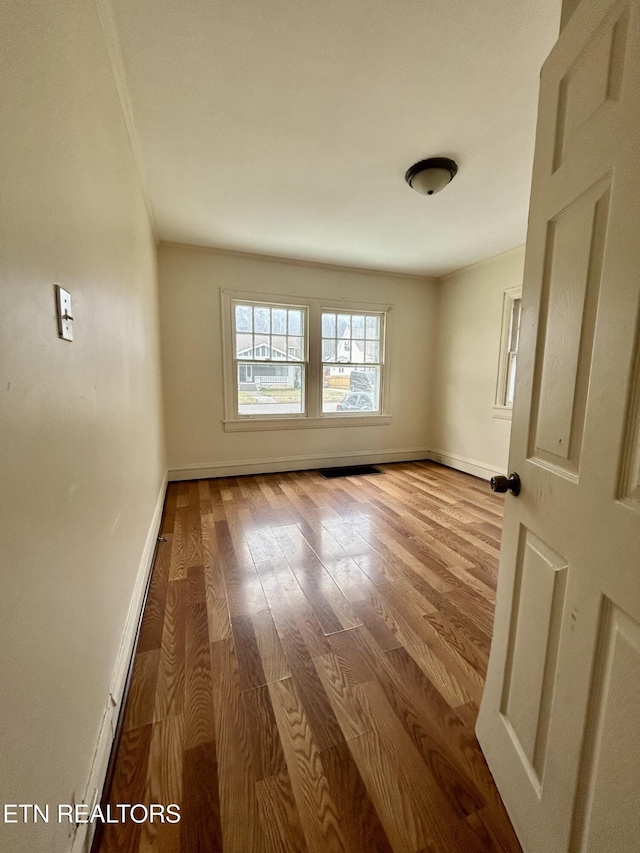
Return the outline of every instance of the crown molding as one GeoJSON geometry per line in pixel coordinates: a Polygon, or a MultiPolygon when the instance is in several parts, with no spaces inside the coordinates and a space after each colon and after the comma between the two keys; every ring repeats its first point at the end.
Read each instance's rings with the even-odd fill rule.
{"type": "Polygon", "coordinates": [[[185,243],[174,241],[161,240],[160,248],[166,247],[172,249],[195,251],[240,259],[308,267],[341,272],[400,278],[406,278],[416,281],[437,281],[435,277],[424,274],[410,273],[373,268],[344,265],[298,258],[243,251],[209,245],[185,243]]]}

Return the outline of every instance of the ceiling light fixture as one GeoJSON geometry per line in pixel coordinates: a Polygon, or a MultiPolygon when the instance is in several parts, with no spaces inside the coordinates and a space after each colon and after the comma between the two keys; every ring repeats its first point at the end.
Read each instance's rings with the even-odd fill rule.
{"type": "Polygon", "coordinates": [[[405,179],[409,186],[421,194],[428,195],[436,194],[446,187],[456,175],[458,168],[456,162],[451,159],[442,157],[436,157],[417,162],[408,169],[405,175],[405,179]]]}

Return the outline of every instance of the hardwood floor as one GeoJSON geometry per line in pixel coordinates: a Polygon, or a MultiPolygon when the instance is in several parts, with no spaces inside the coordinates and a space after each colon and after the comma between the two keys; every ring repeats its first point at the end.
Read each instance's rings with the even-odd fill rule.
{"type": "Polygon", "coordinates": [[[181,822],[106,825],[100,853],[215,853],[291,853],[295,851],[367,853],[515,853],[520,849],[473,733],[489,653],[503,501],[482,481],[429,462],[385,465],[383,475],[326,480],[314,471],[170,484],[162,524],[162,535],[141,630],[110,802],[180,804],[181,822]]]}

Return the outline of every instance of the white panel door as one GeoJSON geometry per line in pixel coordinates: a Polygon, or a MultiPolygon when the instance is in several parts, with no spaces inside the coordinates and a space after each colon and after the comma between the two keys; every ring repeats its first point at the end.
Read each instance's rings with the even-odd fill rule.
{"type": "Polygon", "coordinates": [[[477,729],[478,737],[525,853],[639,853],[640,837],[640,0],[582,0],[543,68],[525,269],[521,339],[509,469],[521,475],[520,496],[507,495],[493,644],[477,729]]]}

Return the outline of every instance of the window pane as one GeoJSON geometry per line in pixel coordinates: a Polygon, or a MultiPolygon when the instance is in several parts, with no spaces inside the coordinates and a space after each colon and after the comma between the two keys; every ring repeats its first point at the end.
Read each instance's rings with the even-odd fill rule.
{"type": "Polygon", "coordinates": [[[379,316],[366,316],[366,336],[368,339],[372,339],[376,340],[379,339],[379,316]]]}
{"type": "Polygon", "coordinates": [[[322,313],[322,336],[327,338],[336,337],[336,314],[322,313]]]}
{"type": "Polygon", "coordinates": [[[304,365],[268,364],[255,363],[238,365],[237,387],[238,391],[238,415],[271,415],[304,414],[304,389],[305,369],[304,365]]]}
{"type": "Polygon", "coordinates": [[[379,343],[376,341],[366,341],[366,362],[379,362],[379,343]]]}
{"type": "Polygon", "coordinates": [[[253,338],[251,334],[236,334],[236,358],[253,358],[253,338]]]}
{"type": "Polygon", "coordinates": [[[509,353],[508,368],[506,389],[506,404],[513,404],[515,392],[516,370],[517,354],[514,352],[509,353]]]}
{"type": "Polygon", "coordinates": [[[299,337],[288,337],[287,342],[287,348],[288,358],[291,359],[302,360],[304,355],[303,350],[303,338],[299,337]]]}
{"type": "Polygon", "coordinates": [[[351,341],[350,352],[350,362],[360,364],[365,362],[365,344],[363,340],[354,340],[351,341]]]}
{"type": "Polygon", "coordinates": [[[271,337],[272,355],[273,358],[283,359],[287,359],[287,340],[285,336],[275,335],[271,337]]]}
{"type": "Polygon", "coordinates": [[[249,381],[247,382],[251,382],[253,377],[253,365],[249,364],[241,364],[238,368],[239,381],[243,383],[249,381]]]}
{"type": "Polygon", "coordinates": [[[254,309],[254,323],[256,332],[270,333],[270,317],[271,311],[269,308],[259,307],[255,306],[254,309]]]}
{"type": "Polygon", "coordinates": [[[349,361],[350,357],[351,343],[350,339],[345,340],[343,339],[338,339],[336,343],[336,358],[338,362],[344,363],[349,361]]]}
{"type": "Polygon", "coordinates": [[[252,316],[253,314],[251,306],[243,305],[235,305],[236,327],[236,332],[252,332],[252,316]]]}
{"type": "Polygon", "coordinates": [[[266,335],[261,335],[255,334],[254,339],[253,358],[271,359],[271,355],[270,336],[266,335]]]}
{"type": "Polygon", "coordinates": [[[272,311],[272,332],[275,334],[281,334],[286,335],[287,331],[286,322],[287,324],[287,314],[286,309],[278,309],[274,308],[272,311]]]}
{"type": "Polygon", "coordinates": [[[365,320],[364,316],[360,315],[353,315],[351,319],[352,319],[352,337],[359,339],[363,339],[365,336],[365,320]]]}
{"type": "Polygon", "coordinates": [[[518,298],[513,300],[511,325],[509,350],[513,351],[517,351],[518,347],[520,323],[521,307],[521,299],[518,298]]]}
{"type": "Polygon", "coordinates": [[[323,367],[323,380],[322,413],[337,413],[354,414],[380,411],[380,367],[374,367],[364,370],[360,368],[345,368],[325,363],[323,367]]]}
{"type": "Polygon", "coordinates": [[[336,344],[335,340],[323,340],[323,351],[322,360],[326,362],[336,362],[336,344]]]}
{"type": "Polygon", "coordinates": [[[342,338],[351,338],[351,315],[337,315],[337,337],[342,338]]]}
{"type": "Polygon", "coordinates": [[[303,313],[299,310],[288,310],[289,330],[289,334],[298,336],[303,334],[303,313]]]}

